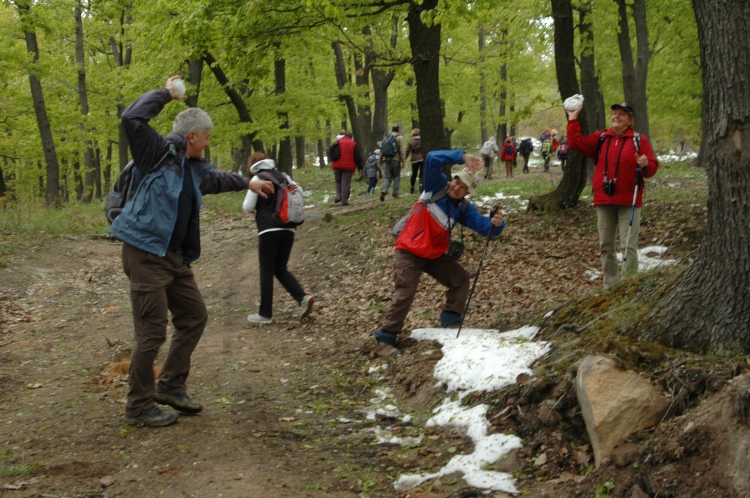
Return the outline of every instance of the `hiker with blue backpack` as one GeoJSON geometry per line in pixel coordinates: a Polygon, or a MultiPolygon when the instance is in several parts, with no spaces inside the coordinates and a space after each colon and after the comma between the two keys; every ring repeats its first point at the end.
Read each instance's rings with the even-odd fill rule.
{"type": "Polygon", "coordinates": [[[384,171],[385,177],[382,187],[380,197],[382,203],[384,200],[392,183],[393,186],[392,195],[397,199],[399,195],[401,170],[405,163],[405,156],[403,152],[403,138],[399,135],[400,129],[399,125],[394,125],[390,133],[385,136],[380,144],[381,156],[380,160],[384,171]]]}
{"type": "Polygon", "coordinates": [[[567,137],[570,148],[595,161],[595,169],[592,180],[592,186],[597,214],[604,288],[608,288],[620,282],[620,272],[615,243],[618,230],[620,234],[620,244],[623,254],[622,274],[637,273],[638,269],[637,245],[641,215],[643,188],[643,179],[655,176],[659,165],[648,138],[634,131],[633,126],[635,118],[633,108],[626,103],[611,105],[611,128],[582,136],[578,116],[583,108],[581,97],[577,107],[565,105],[568,116],[567,137]]]}
{"type": "Polygon", "coordinates": [[[253,191],[248,191],[242,207],[245,212],[255,212],[258,232],[258,247],[261,299],[258,313],[250,314],[247,318],[251,323],[262,324],[272,324],[273,292],[273,279],[276,278],[298,304],[298,315],[300,320],[308,316],[313,310],[314,297],[304,291],[293,274],[288,271],[287,267],[294,241],[296,227],[300,225],[304,219],[304,209],[301,189],[288,174],[276,170],[275,162],[261,152],[255,152],[248,161],[248,173],[253,175],[252,180],[270,180],[277,187],[273,193],[264,198],[258,196],[253,191]],[[296,215],[293,208],[297,204],[296,215]]]}
{"type": "Polygon", "coordinates": [[[112,224],[109,232],[122,242],[122,267],[129,280],[135,339],[131,356],[129,387],[125,409],[125,421],[132,425],[166,426],[178,420],[179,412],[195,414],[202,410],[202,404],[186,395],[186,382],[190,369],[190,358],[201,337],[208,319],[207,310],[190,265],[200,257],[200,209],[203,195],[249,189],[261,197],[273,191],[273,183],[266,181],[249,181],[235,173],[217,170],[202,156],[214,125],[210,117],[203,109],[189,108],[179,113],[174,120],[171,133],[165,138],[149,124],[171,101],[188,99],[180,75],[167,80],[164,88],[144,93],[122,113],[121,121],[134,161],[132,184],[137,186],[112,224]],[[166,340],[169,311],[174,326],[162,373],[155,382],[153,365],[160,347],[166,340]],[[154,404],[171,405],[176,411],[163,411],[154,404]]]}
{"type": "Polygon", "coordinates": [[[426,273],[448,288],[446,292],[446,304],[440,315],[441,327],[459,326],[463,321],[463,316],[470,289],[470,278],[468,273],[458,261],[463,248],[454,251],[456,242],[451,243],[451,230],[458,223],[484,236],[499,236],[505,226],[502,213],[499,209],[492,218],[483,215],[465,198],[467,194],[474,194],[478,180],[474,174],[484,166],[482,160],[461,150],[441,150],[428,153],[425,162],[425,191],[406,216],[397,224],[392,233],[396,237],[394,265],[395,294],[389,306],[381,329],[375,333],[377,355],[385,357],[399,355],[396,343],[414,299],[422,272],[426,273]],[[467,168],[454,174],[450,182],[441,169],[450,165],[465,164],[467,168]]]}

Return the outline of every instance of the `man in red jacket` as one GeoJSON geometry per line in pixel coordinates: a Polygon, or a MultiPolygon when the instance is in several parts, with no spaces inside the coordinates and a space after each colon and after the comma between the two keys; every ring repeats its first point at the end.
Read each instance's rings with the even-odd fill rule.
{"type": "Polygon", "coordinates": [[[341,129],[340,135],[344,135],[338,141],[340,153],[339,159],[333,162],[332,166],[335,178],[335,203],[341,202],[341,206],[347,206],[350,194],[352,176],[355,169],[361,169],[362,165],[362,159],[356,144],[352,138],[352,133],[341,129]]]}
{"type": "Polygon", "coordinates": [[[567,135],[570,148],[594,160],[596,165],[592,181],[592,186],[597,213],[604,287],[608,288],[618,283],[620,278],[615,241],[618,228],[620,233],[620,247],[626,256],[622,274],[637,273],[638,269],[637,247],[643,192],[643,179],[655,176],[659,165],[648,139],[633,130],[634,110],[626,103],[611,105],[611,128],[582,136],[578,117],[583,107],[568,111],[567,135]],[[638,182],[638,189],[629,240],[628,233],[634,194],[638,182]]]}

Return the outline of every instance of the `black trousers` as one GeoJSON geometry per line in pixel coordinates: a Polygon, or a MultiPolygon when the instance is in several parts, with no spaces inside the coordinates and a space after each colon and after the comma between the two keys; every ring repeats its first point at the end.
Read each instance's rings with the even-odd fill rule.
{"type": "Polygon", "coordinates": [[[304,298],[305,292],[296,279],[287,269],[287,265],[294,242],[294,232],[287,230],[279,230],[262,233],[259,237],[258,249],[260,268],[260,280],[261,300],[259,314],[267,318],[272,318],[273,292],[273,281],[274,275],[298,304],[304,298]]]}

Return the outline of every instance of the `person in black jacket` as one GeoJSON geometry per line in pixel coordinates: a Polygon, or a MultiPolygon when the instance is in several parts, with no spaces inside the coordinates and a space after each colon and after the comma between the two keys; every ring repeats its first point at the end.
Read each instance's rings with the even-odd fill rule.
{"type": "MultiPolygon", "coordinates": [[[[246,317],[251,323],[266,324],[272,323],[273,281],[274,275],[299,305],[299,316],[300,320],[308,316],[313,310],[314,297],[304,291],[293,274],[288,271],[287,266],[294,241],[295,229],[279,225],[274,218],[277,193],[269,195],[267,199],[260,198],[256,193],[249,190],[243,203],[243,210],[247,212],[256,212],[256,219],[259,235],[258,249],[260,269],[260,283],[261,299],[259,312],[246,317]]],[[[275,162],[261,152],[255,152],[248,161],[248,173],[254,175],[252,180],[259,180],[258,174],[262,172],[275,175],[280,181],[283,177],[289,185],[297,185],[289,176],[275,169],[275,162]]]]}

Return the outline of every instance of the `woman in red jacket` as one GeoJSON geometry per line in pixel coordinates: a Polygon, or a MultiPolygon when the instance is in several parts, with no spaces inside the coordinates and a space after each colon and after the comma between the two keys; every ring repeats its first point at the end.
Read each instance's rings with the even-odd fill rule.
{"type": "Polygon", "coordinates": [[[335,203],[341,202],[341,206],[347,206],[349,202],[351,184],[353,173],[355,169],[360,170],[362,166],[362,161],[360,153],[356,143],[352,138],[352,133],[344,130],[339,133],[343,136],[337,140],[339,146],[340,154],[340,158],[332,162],[332,166],[335,178],[335,203]]]}
{"type": "Polygon", "coordinates": [[[567,136],[570,148],[594,160],[596,165],[592,181],[594,203],[597,213],[604,287],[608,288],[618,283],[620,278],[615,241],[618,228],[620,233],[620,246],[623,252],[627,251],[622,274],[637,273],[638,269],[637,245],[641,213],[643,190],[643,179],[655,176],[659,165],[648,139],[633,130],[634,110],[626,103],[611,105],[611,128],[582,136],[578,117],[582,107],[568,112],[567,136]],[[637,182],[639,183],[629,240],[628,235],[633,199],[637,182]]]}
{"type": "Polygon", "coordinates": [[[501,149],[501,161],[504,161],[506,166],[506,177],[513,177],[513,163],[516,153],[516,149],[512,142],[510,138],[507,138],[501,149]]]}

